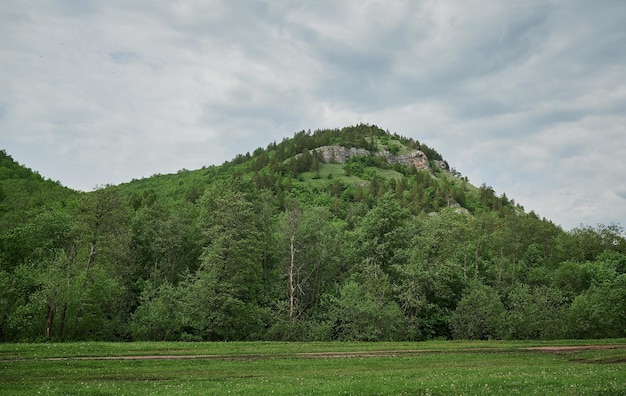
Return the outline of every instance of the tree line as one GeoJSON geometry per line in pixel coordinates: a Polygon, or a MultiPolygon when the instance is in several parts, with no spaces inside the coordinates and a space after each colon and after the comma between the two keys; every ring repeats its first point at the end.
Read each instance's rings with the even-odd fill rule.
{"type": "Polygon", "coordinates": [[[322,178],[314,175],[329,164],[312,164],[293,173],[288,165],[291,157],[327,144],[381,145],[380,136],[389,136],[409,148],[410,141],[367,126],[296,135],[295,141],[287,140],[221,166],[99,188],[89,193],[76,193],[24,169],[3,152],[0,185],[0,331],[1,341],[84,340],[376,340],[601,338],[626,336],[626,241],[620,225],[581,226],[568,231],[524,209],[486,185],[477,188],[442,171],[430,172],[397,168],[397,177],[384,177],[375,172],[386,164],[368,164],[360,182],[351,184],[335,174],[322,178]],[[328,142],[316,135],[330,135],[328,142]]]}

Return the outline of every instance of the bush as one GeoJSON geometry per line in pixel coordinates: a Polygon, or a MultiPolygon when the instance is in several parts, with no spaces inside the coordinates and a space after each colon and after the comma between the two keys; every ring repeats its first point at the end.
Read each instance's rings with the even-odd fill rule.
{"type": "Polygon", "coordinates": [[[460,301],[451,319],[451,328],[455,339],[468,339],[475,340],[496,339],[501,337],[501,330],[505,314],[505,310],[497,292],[490,287],[479,282],[473,282],[468,288],[465,295],[460,301]]]}

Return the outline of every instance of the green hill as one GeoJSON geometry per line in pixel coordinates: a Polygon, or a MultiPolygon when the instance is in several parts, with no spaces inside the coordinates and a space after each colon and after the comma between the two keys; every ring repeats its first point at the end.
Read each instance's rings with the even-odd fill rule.
{"type": "Polygon", "coordinates": [[[0,150],[0,214],[4,227],[9,227],[24,220],[28,213],[48,204],[63,203],[77,194],[73,190],[63,187],[60,183],[45,179],[38,173],[18,163],[9,155],[4,150],[0,150]]]}
{"type": "Polygon", "coordinates": [[[181,170],[177,174],[157,175],[123,184],[119,187],[137,206],[144,196],[159,196],[163,201],[178,202],[184,199],[193,201],[200,197],[207,187],[218,181],[225,181],[235,178],[247,179],[258,188],[270,190],[283,201],[285,195],[303,194],[314,195],[363,194],[368,190],[375,189],[377,195],[387,190],[390,183],[398,195],[408,195],[404,200],[414,213],[428,209],[436,210],[442,207],[459,204],[472,212],[480,208],[497,207],[510,204],[506,198],[496,198],[492,189],[486,187],[479,197],[477,189],[457,172],[449,169],[447,163],[437,151],[415,140],[386,132],[375,126],[360,125],[339,129],[297,133],[293,138],[269,144],[267,148],[258,148],[251,154],[239,155],[230,162],[197,170],[181,170]],[[366,151],[367,154],[355,155],[346,160],[323,158],[322,150],[329,147],[366,151]],[[417,152],[423,155],[425,166],[412,166],[409,161],[394,163],[388,159],[404,157],[417,152]],[[411,197],[407,182],[416,178],[427,196],[414,191],[411,197]],[[421,204],[413,199],[420,194],[421,204]],[[468,201],[465,192],[472,192],[468,201]]]}
{"type": "Polygon", "coordinates": [[[441,338],[480,339],[495,338],[530,339],[625,337],[626,325],[622,307],[626,289],[626,241],[620,225],[585,226],[566,232],[486,185],[474,187],[435,150],[422,143],[366,124],[337,129],[295,133],[293,137],[241,155],[221,165],[136,180],[80,194],[47,180],[16,163],[4,151],[0,169],[0,341],[75,340],[419,340],[441,338]]]}

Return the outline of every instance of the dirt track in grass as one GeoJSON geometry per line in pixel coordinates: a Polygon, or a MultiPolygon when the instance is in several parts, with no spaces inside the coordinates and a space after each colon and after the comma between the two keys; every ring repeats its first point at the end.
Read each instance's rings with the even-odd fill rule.
{"type": "MultiPolygon", "coordinates": [[[[573,354],[578,352],[599,350],[620,349],[626,349],[626,345],[583,345],[579,346],[546,346],[529,348],[527,349],[554,354],[573,354]]],[[[575,359],[575,361],[582,363],[614,364],[619,363],[626,363],[626,356],[621,357],[611,358],[598,360],[586,359],[575,359]]]]}
{"type": "MultiPolygon", "coordinates": [[[[397,350],[371,351],[325,352],[263,354],[223,355],[150,355],[112,356],[95,356],[44,358],[39,360],[57,361],[74,360],[256,360],[279,359],[329,359],[352,358],[370,358],[411,356],[423,354],[459,352],[497,352],[497,349],[489,348],[469,348],[455,351],[443,350],[397,350]]],[[[626,349],[626,344],[617,344],[615,345],[586,345],[564,346],[543,346],[523,348],[518,351],[534,351],[555,354],[570,354],[583,351],[618,349],[626,349]]],[[[626,362],[626,358],[619,358],[611,361],[611,363],[617,363],[626,362]]]]}
{"type": "Polygon", "coordinates": [[[589,345],[567,346],[544,346],[527,348],[527,350],[533,350],[538,351],[558,354],[565,353],[572,353],[591,350],[623,349],[626,349],[626,344],[622,345],[618,344],[619,345],[589,345]]]}

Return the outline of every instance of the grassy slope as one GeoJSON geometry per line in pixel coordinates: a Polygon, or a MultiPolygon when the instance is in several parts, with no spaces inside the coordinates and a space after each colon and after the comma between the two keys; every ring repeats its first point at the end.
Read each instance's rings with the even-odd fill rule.
{"type": "MultiPolygon", "coordinates": [[[[347,176],[343,168],[344,164],[330,163],[320,165],[319,177],[318,178],[315,172],[305,172],[300,175],[299,179],[315,188],[323,188],[333,181],[338,181],[344,184],[349,185],[367,184],[369,182],[356,176],[347,176]]],[[[372,170],[379,176],[386,179],[396,178],[398,179],[404,176],[402,174],[392,169],[384,169],[373,167],[365,167],[365,173],[372,170]]]]}
{"type": "MultiPolygon", "coordinates": [[[[539,342],[498,342],[361,343],[137,343],[127,344],[95,343],[59,344],[0,344],[0,394],[45,394],[68,393],[93,394],[270,394],[470,394],[540,394],[545,395],[626,394],[626,349],[618,349],[554,354],[529,350],[530,346],[548,344],[539,342]],[[218,355],[214,358],[159,360],[80,360],[76,359],[46,360],[41,358],[81,356],[164,355],[218,355]],[[344,355],[339,359],[309,353],[372,352],[371,356],[344,355]],[[410,351],[420,350],[415,354],[400,353],[396,356],[376,356],[376,351],[410,351]],[[619,361],[623,363],[595,364],[590,362],[619,361]]],[[[626,345],[626,339],[595,342],[626,345]]],[[[571,341],[558,344],[577,344],[571,341]]]]}

